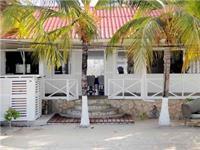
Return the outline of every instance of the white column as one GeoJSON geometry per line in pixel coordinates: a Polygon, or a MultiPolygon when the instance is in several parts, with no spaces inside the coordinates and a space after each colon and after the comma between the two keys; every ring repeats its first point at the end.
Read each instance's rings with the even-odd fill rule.
{"type": "Polygon", "coordinates": [[[147,76],[147,72],[146,65],[144,64],[140,73],[141,79],[141,96],[144,101],[147,97],[147,79],[146,81],[147,76]]]}
{"type": "Polygon", "coordinates": [[[104,73],[105,87],[104,86],[105,90],[105,95],[109,94],[108,93],[108,79],[112,78],[114,76],[112,75],[118,74],[116,64],[116,52],[113,53],[106,57],[105,55],[105,65],[104,63],[105,68],[104,73]]]}
{"type": "Polygon", "coordinates": [[[89,119],[88,106],[88,97],[86,96],[82,96],[82,111],[81,118],[81,122],[80,126],[83,127],[89,127],[90,123],[89,119]]]}
{"type": "Polygon", "coordinates": [[[159,118],[159,125],[164,126],[169,126],[170,124],[169,110],[168,107],[168,98],[163,97],[162,100],[161,110],[159,118]]]}
{"type": "Polygon", "coordinates": [[[200,73],[200,61],[197,61],[197,67],[196,65],[197,69],[197,73],[200,73]]]}
{"type": "Polygon", "coordinates": [[[5,75],[6,71],[6,60],[5,51],[0,50],[0,75],[5,75]]]}
{"type": "Polygon", "coordinates": [[[45,97],[45,79],[44,81],[45,73],[45,62],[43,60],[39,60],[39,75],[42,77],[40,81],[40,90],[41,88],[40,92],[40,96],[41,98],[45,97]]]}
{"type": "Polygon", "coordinates": [[[79,92],[78,90],[80,96],[81,94],[81,76],[82,72],[81,69],[82,71],[81,65],[82,67],[80,59],[81,61],[82,59],[82,52],[79,50],[73,50],[72,52],[71,50],[70,59],[70,63],[69,61],[70,65],[70,75],[74,77],[72,78],[76,78],[78,81],[78,86],[79,92]]]}
{"type": "Polygon", "coordinates": [[[40,76],[44,76],[45,74],[44,61],[40,60],[39,63],[39,74],[40,76]]]}

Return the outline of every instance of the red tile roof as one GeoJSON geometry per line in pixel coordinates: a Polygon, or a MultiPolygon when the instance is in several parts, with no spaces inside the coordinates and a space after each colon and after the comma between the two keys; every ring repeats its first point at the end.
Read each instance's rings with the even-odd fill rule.
{"type": "MultiPolygon", "coordinates": [[[[107,39],[111,38],[114,33],[123,25],[133,17],[135,10],[136,9],[124,7],[116,7],[111,9],[98,10],[95,12],[97,17],[99,18],[98,27],[98,39],[107,39]]],[[[57,28],[65,26],[67,23],[67,21],[59,18],[57,17],[53,17],[51,18],[45,22],[44,27],[45,31],[51,31],[57,28]]],[[[16,39],[16,35],[7,35],[2,38],[11,39],[16,39]]],[[[152,15],[154,16],[158,15],[158,12],[152,12],[151,16],[152,15]]],[[[73,31],[73,36],[74,38],[78,38],[78,37],[73,31]]],[[[94,9],[92,8],[91,8],[92,10],[94,9]]]]}

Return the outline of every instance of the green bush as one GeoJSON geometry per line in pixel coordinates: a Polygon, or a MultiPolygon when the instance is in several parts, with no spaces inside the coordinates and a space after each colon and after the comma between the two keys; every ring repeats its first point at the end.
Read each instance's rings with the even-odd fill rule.
{"type": "Polygon", "coordinates": [[[14,119],[15,120],[20,117],[20,113],[14,109],[13,108],[9,108],[6,112],[4,116],[5,120],[9,122],[9,126],[11,127],[11,123],[14,119]]]}
{"type": "Polygon", "coordinates": [[[142,120],[144,120],[148,118],[148,116],[146,112],[142,112],[139,114],[139,118],[142,120]]]}
{"type": "Polygon", "coordinates": [[[194,99],[188,98],[186,98],[186,102],[189,102],[193,100],[194,99]]]}

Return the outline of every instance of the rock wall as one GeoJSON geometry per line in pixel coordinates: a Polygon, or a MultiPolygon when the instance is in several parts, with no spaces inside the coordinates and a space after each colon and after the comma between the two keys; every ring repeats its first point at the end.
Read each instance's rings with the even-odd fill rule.
{"type": "MultiPolygon", "coordinates": [[[[154,106],[156,106],[158,110],[158,112],[160,112],[161,106],[161,100],[152,101],[134,100],[128,100],[122,99],[124,100],[106,100],[106,103],[110,104],[114,107],[118,108],[125,113],[132,115],[135,119],[140,119],[151,118],[151,113],[154,106]]],[[[182,119],[181,109],[181,105],[186,101],[183,100],[169,100],[169,106],[170,118],[173,119],[182,119]]],[[[54,99],[52,106],[53,113],[54,112],[58,112],[65,113],[66,110],[74,107],[77,101],[56,100],[55,101],[54,99]]],[[[99,101],[99,99],[94,99],[97,101],[99,101]]]]}
{"type": "MultiPolygon", "coordinates": [[[[125,112],[125,113],[130,114],[135,118],[141,118],[146,117],[150,118],[151,116],[151,112],[153,108],[154,104],[157,107],[158,111],[159,112],[160,112],[161,106],[161,100],[157,100],[153,102],[152,101],[134,100],[109,100],[109,103],[113,106],[118,108],[125,112]]],[[[173,119],[182,119],[181,106],[185,101],[183,100],[169,100],[169,108],[170,118],[173,119]]]]}
{"type": "Polygon", "coordinates": [[[62,100],[53,100],[52,103],[53,101],[52,106],[52,111],[56,113],[65,113],[65,112],[67,109],[72,108],[75,106],[76,101],[72,101],[62,100]]]}

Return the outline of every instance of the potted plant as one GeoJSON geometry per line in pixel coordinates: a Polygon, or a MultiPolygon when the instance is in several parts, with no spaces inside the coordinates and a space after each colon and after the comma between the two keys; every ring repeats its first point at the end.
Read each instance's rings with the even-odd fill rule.
{"type": "Polygon", "coordinates": [[[20,113],[14,109],[13,108],[9,108],[6,112],[4,116],[5,120],[9,123],[9,127],[11,127],[13,119],[14,120],[15,120],[20,117],[20,113]]]}

